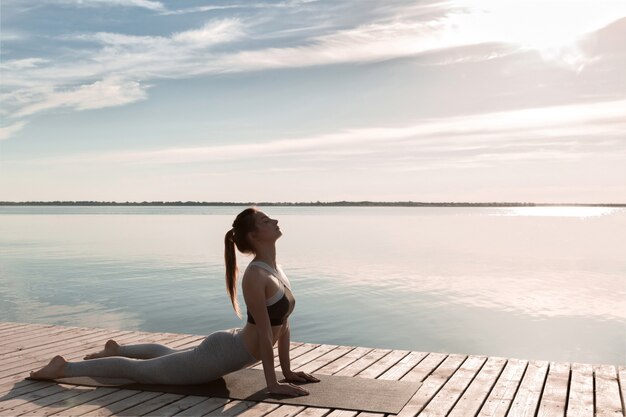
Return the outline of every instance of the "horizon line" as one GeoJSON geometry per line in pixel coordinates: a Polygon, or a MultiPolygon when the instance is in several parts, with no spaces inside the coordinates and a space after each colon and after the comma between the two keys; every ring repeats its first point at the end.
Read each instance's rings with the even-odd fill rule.
{"type": "Polygon", "coordinates": [[[422,202],[409,200],[401,201],[374,201],[366,200],[350,201],[346,200],[334,201],[284,202],[229,202],[219,201],[215,202],[199,201],[134,201],[127,201],[123,202],[117,201],[77,200],[56,200],[52,201],[0,201],[0,206],[117,206],[236,206],[336,206],[385,206],[408,207],[431,206],[524,206],[532,207],[551,206],[593,206],[626,207],[626,203],[546,203],[524,202],[439,202],[422,202]]]}

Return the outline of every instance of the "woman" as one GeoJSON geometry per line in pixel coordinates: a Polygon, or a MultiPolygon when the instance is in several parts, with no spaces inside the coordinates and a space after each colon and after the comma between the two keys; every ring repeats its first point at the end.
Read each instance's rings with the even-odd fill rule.
{"type": "Polygon", "coordinates": [[[158,384],[196,384],[208,382],[229,373],[249,366],[261,360],[269,393],[296,396],[309,394],[306,389],[290,383],[279,383],[275,374],[273,347],[278,341],[279,361],[286,381],[299,382],[320,382],[317,378],[303,372],[291,372],[289,358],[290,332],[288,318],[295,304],[288,279],[276,263],[276,241],[282,234],[277,222],[255,208],[248,208],[239,214],[225,237],[226,285],[236,315],[241,318],[237,297],[237,270],[235,246],[242,252],[256,255],[242,277],[242,287],[247,308],[248,319],[245,327],[213,332],[199,346],[179,351],[159,344],[142,344],[122,346],[110,339],[102,351],[85,356],[86,361],[68,362],[61,356],[54,357],[49,364],[38,371],[31,373],[31,378],[42,379],[56,379],[65,377],[90,376],[125,378],[141,383],[158,384]]]}

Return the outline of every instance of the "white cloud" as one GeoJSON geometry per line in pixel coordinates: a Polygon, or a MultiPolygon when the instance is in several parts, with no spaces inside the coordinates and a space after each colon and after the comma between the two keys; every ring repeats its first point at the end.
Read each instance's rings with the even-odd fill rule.
{"type": "Polygon", "coordinates": [[[491,163],[516,160],[577,159],[593,153],[600,153],[622,158],[626,153],[626,140],[622,137],[626,127],[626,100],[579,105],[558,106],[425,120],[413,125],[398,128],[378,127],[345,130],[311,137],[298,137],[259,143],[172,148],[150,151],[118,152],[96,156],[81,155],[75,160],[81,163],[181,164],[283,157],[285,161],[310,161],[316,158],[322,162],[338,162],[357,157],[360,164],[375,164],[396,171],[458,166],[484,166],[491,163]],[[416,160],[422,165],[416,166],[416,160]]]}
{"type": "Polygon", "coordinates": [[[51,62],[47,59],[39,58],[28,58],[11,60],[0,63],[0,69],[7,71],[13,71],[34,68],[46,63],[51,62]]]}
{"type": "Polygon", "coordinates": [[[7,126],[0,127],[0,140],[8,139],[18,131],[22,129],[25,125],[25,122],[21,121],[19,121],[7,126]]]}
{"type": "MultiPolygon", "coordinates": [[[[204,75],[335,64],[374,62],[456,48],[456,58],[439,60],[439,65],[488,60],[515,53],[522,48],[535,48],[546,58],[578,70],[596,58],[586,56],[574,43],[581,36],[626,14],[626,6],[615,6],[615,2],[600,2],[591,9],[575,2],[571,13],[564,14],[559,2],[525,3],[525,7],[503,0],[515,13],[493,1],[472,2],[457,0],[439,4],[436,16],[402,16],[402,9],[391,8],[397,15],[319,36],[303,39],[295,46],[244,49],[236,41],[256,38],[249,31],[255,27],[256,22],[230,18],[209,21],[201,27],[174,33],[168,36],[145,36],[103,32],[65,36],[64,40],[97,42],[99,46],[95,50],[88,47],[74,51],[70,60],[48,62],[36,57],[6,62],[3,80],[4,113],[22,116],[59,107],[80,109],[123,104],[145,98],[145,91],[138,84],[161,78],[185,78],[204,75]],[[98,80],[115,79],[132,87],[129,94],[114,93],[109,100],[89,96],[89,92],[100,94],[98,87],[88,87],[98,80]],[[488,45],[478,51],[464,46],[488,45]],[[230,50],[213,48],[230,43],[230,50]],[[83,105],[75,100],[85,100],[83,105]]],[[[143,0],[55,0],[80,5],[111,5],[141,7],[164,11],[163,3],[143,0]]],[[[286,7],[299,4],[293,2],[281,4],[286,7]]]]}
{"type": "Polygon", "coordinates": [[[89,7],[106,6],[129,7],[143,8],[156,11],[162,11],[166,10],[165,6],[159,1],[145,0],[48,0],[48,3],[66,4],[71,5],[89,7]]]}
{"type": "Polygon", "coordinates": [[[209,22],[199,29],[174,33],[171,38],[172,41],[188,44],[199,48],[221,43],[232,41],[243,36],[243,33],[241,21],[237,19],[223,19],[209,22]]]}
{"type": "Polygon", "coordinates": [[[168,10],[160,14],[167,15],[176,15],[194,13],[199,13],[213,11],[217,10],[238,9],[252,7],[248,5],[238,5],[228,5],[218,6],[214,5],[208,6],[201,6],[182,9],[168,10]]]}
{"type": "Polygon", "coordinates": [[[125,81],[111,78],[84,85],[71,89],[60,91],[54,91],[48,92],[42,100],[21,109],[15,116],[24,117],[48,109],[63,107],[68,107],[77,110],[83,110],[108,107],[121,105],[141,100],[146,98],[146,87],[135,81],[125,81]]]}
{"type": "Polygon", "coordinates": [[[69,62],[51,63],[39,58],[29,58],[4,62],[3,85],[3,95],[4,113],[10,113],[14,117],[21,117],[60,107],[67,107],[79,110],[126,104],[146,98],[145,90],[140,81],[156,78],[189,76],[197,68],[189,68],[189,62],[195,61],[201,52],[208,53],[212,46],[232,41],[244,36],[243,23],[237,19],[211,20],[198,29],[174,33],[170,37],[129,35],[104,32],[66,36],[65,40],[96,42],[104,46],[97,51],[84,53],[82,58],[69,62]]]}

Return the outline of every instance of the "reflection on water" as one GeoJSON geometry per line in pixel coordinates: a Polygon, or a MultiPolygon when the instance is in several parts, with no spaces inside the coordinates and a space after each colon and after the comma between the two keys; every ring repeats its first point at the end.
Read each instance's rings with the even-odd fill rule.
{"type": "Polygon", "coordinates": [[[544,217],[548,216],[557,217],[576,217],[581,218],[594,217],[612,214],[620,210],[619,208],[607,207],[588,207],[566,206],[550,206],[546,207],[512,207],[494,210],[494,215],[525,216],[540,216],[544,217]]]}
{"type": "MultiPolygon", "coordinates": [[[[264,210],[279,220],[284,236],[278,241],[279,258],[293,285],[298,303],[292,321],[292,339],[309,342],[559,360],[624,364],[626,347],[626,259],[626,245],[621,231],[626,230],[626,209],[587,207],[458,208],[318,208],[270,207],[264,210]]],[[[95,207],[68,208],[75,214],[64,214],[63,208],[12,209],[0,208],[0,315],[4,320],[94,327],[203,334],[244,324],[235,317],[226,294],[223,275],[223,236],[241,207],[193,208],[95,207]]],[[[250,258],[238,257],[243,270],[250,258]]]]}

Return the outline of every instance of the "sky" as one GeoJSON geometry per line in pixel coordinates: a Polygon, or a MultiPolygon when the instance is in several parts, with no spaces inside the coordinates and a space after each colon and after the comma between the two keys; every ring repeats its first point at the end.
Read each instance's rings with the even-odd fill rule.
{"type": "Polygon", "coordinates": [[[0,99],[0,201],[94,200],[111,201],[230,201],[234,202],[383,201],[587,203],[626,203],[626,2],[622,0],[452,0],[448,1],[362,0],[163,1],[149,0],[1,0],[0,99]]]}

